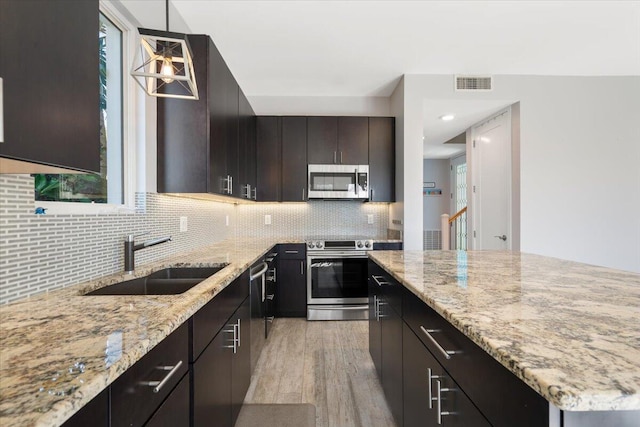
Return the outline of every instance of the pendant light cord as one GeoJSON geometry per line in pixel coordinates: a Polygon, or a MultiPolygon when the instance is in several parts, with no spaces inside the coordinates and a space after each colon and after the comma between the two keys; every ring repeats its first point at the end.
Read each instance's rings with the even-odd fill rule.
{"type": "Polygon", "coordinates": [[[169,32],[169,0],[166,0],[165,2],[166,20],[166,31],[169,32]]]}

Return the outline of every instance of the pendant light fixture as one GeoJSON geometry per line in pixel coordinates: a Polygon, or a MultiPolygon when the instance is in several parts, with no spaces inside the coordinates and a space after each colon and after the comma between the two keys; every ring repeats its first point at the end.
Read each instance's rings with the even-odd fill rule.
{"type": "Polygon", "coordinates": [[[162,31],[139,28],[139,32],[141,36],[140,45],[135,58],[131,74],[149,96],[199,100],[198,92],[193,65],[191,50],[186,34],[169,32],[169,0],[166,0],[166,31],[162,31]]]}

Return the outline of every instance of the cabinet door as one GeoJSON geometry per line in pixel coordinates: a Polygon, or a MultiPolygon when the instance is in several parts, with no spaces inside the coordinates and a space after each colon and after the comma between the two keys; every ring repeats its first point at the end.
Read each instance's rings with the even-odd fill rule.
{"type": "Polygon", "coordinates": [[[395,420],[398,425],[403,425],[402,353],[402,334],[403,322],[401,317],[392,307],[383,295],[378,305],[381,330],[382,385],[383,390],[388,403],[395,420]]]}
{"type": "Polygon", "coordinates": [[[240,192],[237,197],[252,199],[253,195],[252,189],[255,188],[256,173],[255,126],[254,114],[250,104],[243,92],[239,89],[239,116],[238,161],[239,165],[238,172],[238,181],[240,188],[240,192]]]}
{"type": "Polygon", "coordinates": [[[281,258],[278,262],[276,293],[276,313],[278,317],[306,317],[306,263],[304,259],[285,259],[281,258]]]}
{"type": "Polygon", "coordinates": [[[0,156],[54,166],[79,170],[100,172],[98,41],[98,0],[91,0],[79,2],[73,0],[41,1],[1,0],[0,5],[0,75],[3,79],[4,117],[4,143],[0,143],[0,156]]]}
{"type": "Polygon", "coordinates": [[[404,427],[424,427],[437,426],[437,410],[434,383],[434,379],[440,378],[443,374],[442,368],[407,325],[403,326],[403,388],[404,404],[403,408],[404,422],[404,427]]]}
{"type": "Polygon", "coordinates": [[[341,164],[356,165],[365,165],[369,164],[368,117],[340,117],[338,120],[338,149],[337,162],[341,164]]]}
{"type": "Polygon", "coordinates": [[[209,136],[208,159],[209,170],[208,193],[229,194],[225,191],[227,174],[227,130],[228,114],[226,101],[228,80],[227,67],[220,53],[211,39],[207,36],[208,42],[208,86],[207,97],[209,128],[209,136]]]}
{"type": "MultiPolygon", "coordinates": [[[[190,399],[189,375],[187,373],[180,382],[145,425],[145,427],[189,427],[190,423],[190,409],[189,405],[190,399]]],[[[85,424],[88,426],[94,424],[85,424]]]]}
{"type": "Polygon", "coordinates": [[[338,122],[337,117],[307,117],[307,156],[309,164],[331,164],[338,163],[338,122]]]}
{"type": "Polygon", "coordinates": [[[379,288],[370,275],[368,279],[369,299],[369,317],[368,321],[369,325],[369,351],[378,375],[378,378],[381,378],[381,365],[382,361],[381,346],[381,333],[380,320],[378,314],[378,304],[380,296],[379,288]]]}
{"type": "Polygon", "coordinates": [[[370,174],[369,178],[370,188],[370,201],[381,202],[391,202],[395,201],[395,129],[394,127],[395,119],[390,117],[371,117],[369,120],[369,167],[370,174]]]}
{"type": "Polygon", "coordinates": [[[257,155],[257,201],[279,201],[281,196],[281,122],[278,117],[268,116],[259,116],[256,120],[256,127],[257,131],[256,140],[257,145],[256,149],[257,155]]]}
{"type": "Polygon", "coordinates": [[[306,201],[307,174],[307,121],[306,117],[282,117],[282,201],[306,201]]]}
{"type": "Polygon", "coordinates": [[[239,169],[239,151],[238,147],[239,127],[239,86],[230,70],[225,63],[225,108],[226,148],[226,174],[230,177],[231,181],[228,185],[230,189],[230,195],[234,197],[241,197],[241,190],[240,192],[241,183],[238,175],[239,169]]]}
{"type": "Polygon", "coordinates": [[[88,426],[103,427],[109,427],[109,389],[107,388],[94,398],[63,424],[63,427],[84,427],[88,426]]]}
{"type": "Polygon", "coordinates": [[[246,298],[242,305],[238,309],[235,314],[231,319],[233,324],[236,321],[239,327],[237,348],[235,353],[232,358],[231,402],[232,408],[232,425],[235,423],[241,408],[251,380],[251,342],[250,338],[251,334],[250,327],[250,299],[246,298]]]}
{"type": "Polygon", "coordinates": [[[192,50],[195,73],[198,86],[199,100],[189,100],[166,98],[158,98],[157,103],[157,191],[161,193],[206,193],[208,189],[209,175],[208,163],[209,159],[208,106],[208,85],[209,63],[208,56],[210,41],[207,36],[199,35],[189,35],[189,42],[192,50]]]}
{"type": "Polygon", "coordinates": [[[217,427],[232,427],[231,396],[231,389],[232,373],[231,368],[233,352],[231,347],[233,343],[233,331],[230,325],[221,330],[207,347],[199,358],[192,366],[193,402],[193,427],[209,427],[214,422],[217,427]]]}

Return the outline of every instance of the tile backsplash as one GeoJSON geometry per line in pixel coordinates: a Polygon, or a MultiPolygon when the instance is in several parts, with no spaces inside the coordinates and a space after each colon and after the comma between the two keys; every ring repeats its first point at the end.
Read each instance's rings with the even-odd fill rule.
{"type": "Polygon", "coordinates": [[[150,193],[136,195],[137,213],[103,214],[35,215],[34,189],[32,176],[27,175],[0,175],[0,303],[6,303],[38,293],[74,284],[123,270],[123,239],[128,234],[149,231],[149,235],[140,237],[140,241],[161,236],[172,235],[172,241],[136,252],[136,264],[140,265],[233,236],[235,232],[235,206],[229,204],[180,198],[150,193]],[[179,216],[188,216],[188,231],[183,233],[179,231],[179,216]],[[230,216],[230,226],[225,225],[226,215],[230,216]]]}
{"type": "Polygon", "coordinates": [[[311,201],[306,203],[262,203],[243,205],[238,205],[238,236],[290,236],[294,237],[331,236],[342,236],[385,237],[387,233],[388,217],[388,204],[365,203],[354,201],[311,201]],[[265,224],[265,216],[270,216],[271,224],[265,224]],[[372,215],[372,224],[368,223],[368,215],[372,215]]]}
{"type": "Polygon", "coordinates": [[[136,213],[96,214],[35,215],[33,178],[28,175],[0,175],[0,305],[36,294],[93,279],[123,270],[123,238],[128,234],[149,231],[149,235],[137,239],[141,240],[170,235],[173,241],[136,252],[136,264],[140,265],[232,237],[267,237],[288,236],[295,237],[344,235],[383,238],[387,235],[388,205],[345,201],[316,201],[305,203],[264,203],[236,205],[206,200],[198,200],[151,193],[136,194],[136,213]],[[188,217],[188,232],[179,232],[180,216],[188,217]],[[271,225],[265,225],[265,215],[271,215],[271,225]]]}

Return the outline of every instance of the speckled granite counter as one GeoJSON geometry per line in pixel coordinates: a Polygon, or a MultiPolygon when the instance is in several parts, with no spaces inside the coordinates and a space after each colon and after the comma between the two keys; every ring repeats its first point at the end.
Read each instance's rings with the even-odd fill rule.
{"type": "MultiPolygon", "coordinates": [[[[160,262],[138,266],[133,276],[121,273],[33,297],[0,307],[0,426],[55,426],[60,425],[202,307],[273,246],[278,243],[302,243],[304,239],[275,237],[263,239],[252,238],[223,241],[195,251],[171,257],[160,262]],[[183,267],[218,266],[229,264],[218,273],[182,294],[155,296],[83,296],[89,291],[125,280],[146,276],[152,272],[169,267],[183,267]]],[[[376,242],[397,242],[389,239],[372,239],[376,242]]],[[[338,236],[343,239],[356,238],[348,236],[338,236]]]]}
{"type": "Polygon", "coordinates": [[[230,283],[276,243],[284,243],[291,240],[275,239],[226,241],[160,262],[138,267],[134,275],[116,274],[94,281],[66,288],[0,307],[0,423],[3,427],[16,426],[55,426],[61,424],[191,316],[230,283]],[[88,291],[130,278],[144,276],[154,271],[171,266],[218,266],[226,263],[230,264],[215,275],[180,295],[152,296],[83,296],[88,291]]]}
{"type": "Polygon", "coordinates": [[[640,275],[599,267],[528,254],[486,251],[471,252],[439,251],[383,251],[370,253],[370,257],[421,299],[487,352],[559,409],[573,411],[614,410],[640,410],[640,275]]]}

